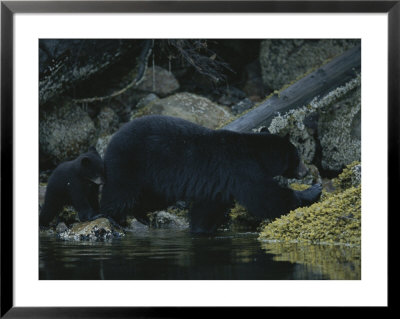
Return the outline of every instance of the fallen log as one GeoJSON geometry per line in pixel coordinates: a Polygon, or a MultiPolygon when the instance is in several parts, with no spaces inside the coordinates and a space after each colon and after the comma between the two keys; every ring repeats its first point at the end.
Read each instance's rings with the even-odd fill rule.
{"type": "Polygon", "coordinates": [[[268,127],[273,118],[279,113],[283,114],[291,109],[297,108],[307,104],[317,96],[321,97],[355,77],[361,71],[361,47],[358,46],[347,51],[340,56],[334,59],[278,93],[273,95],[254,109],[223,127],[224,129],[241,132],[249,132],[254,128],[264,125],[268,127]]]}

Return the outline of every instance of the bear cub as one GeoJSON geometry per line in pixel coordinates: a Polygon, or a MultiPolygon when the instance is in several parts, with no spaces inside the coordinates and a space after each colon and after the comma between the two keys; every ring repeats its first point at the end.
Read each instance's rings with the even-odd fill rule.
{"type": "Polygon", "coordinates": [[[40,212],[39,221],[39,226],[47,226],[59,213],[65,205],[71,205],[77,210],[80,221],[85,221],[90,219],[99,214],[99,186],[104,183],[104,164],[100,156],[94,147],[90,147],[88,151],[73,160],[62,163],[53,171],[48,181],[44,204],[40,212]]]}
{"type": "Polygon", "coordinates": [[[309,205],[318,200],[322,189],[319,183],[304,191],[296,191],[282,187],[274,180],[275,176],[295,177],[303,167],[296,148],[285,138],[266,133],[241,133],[225,130],[212,130],[178,118],[154,115],[141,117],[126,124],[113,136],[107,148],[104,159],[106,181],[102,191],[101,212],[119,223],[124,223],[127,215],[132,214],[138,221],[148,224],[147,212],[164,209],[179,200],[190,202],[189,214],[190,230],[194,233],[213,233],[221,223],[235,200],[258,219],[275,218],[301,206],[309,205]]]}

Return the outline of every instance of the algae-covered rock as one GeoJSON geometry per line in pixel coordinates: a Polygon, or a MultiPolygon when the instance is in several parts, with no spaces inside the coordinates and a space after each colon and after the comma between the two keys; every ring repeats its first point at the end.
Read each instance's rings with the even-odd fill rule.
{"type": "Polygon", "coordinates": [[[41,154],[41,158],[46,158],[55,165],[61,162],[75,158],[80,154],[87,151],[90,145],[95,141],[96,129],[92,120],[87,113],[82,108],[77,105],[68,103],[50,111],[42,113],[39,123],[39,145],[41,154]]]}
{"type": "Polygon", "coordinates": [[[115,225],[111,224],[109,220],[105,218],[100,218],[95,220],[86,222],[78,223],[73,224],[71,228],[67,229],[63,227],[61,228],[63,231],[57,235],[62,239],[69,240],[90,240],[94,241],[101,240],[107,240],[115,238],[119,238],[125,235],[123,230],[115,225]]]}
{"type": "Polygon", "coordinates": [[[250,215],[244,207],[237,203],[235,203],[235,206],[231,209],[229,213],[230,223],[231,228],[237,230],[246,229],[250,229],[248,228],[254,229],[259,226],[260,222],[261,221],[257,219],[250,215]]]}
{"type": "Polygon", "coordinates": [[[290,83],[314,68],[324,64],[327,60],[335,57],[343,53],[356,45],[360,44],[360,40],[346,39],[268,39],[262,41],[260,47],[260,61],[263,83],[272,90],[279,90],[285,85],[290,83]]]}
{"type": "Polygon", "coordinates": [[[173,116],[179,117],[209,128],[213,129],[218,127],[222,124],[232,119],[233,117],[228,108],[214,103],[208,99],[191,93],[178,93],[163,99],[157,99],[135,113],[133,115],[131,119],[145,115],[157,114],[173,116]]]}
{"type": "Polygon", "coordinates": [[[309,207],[301,207],[283,216],[264,226],[258,237],[262,240],[275,240],[287,242],[300,242],[327,243],[331,244],[338,243],[360,245],[361,241],[361,186],[356,187],[352,187],[342,192],[328,196],[323,201],[315,203],[309,207]]]}
{"type": "Polygon", "coordinates": [[[341,174],[339,174],[337,178],[333,179],[333,186],[335,187],[336,191],[336,192],[345,190],[346,189],[350,187],[356,187],[360,185],[361,183],[361,164],[359,161],[355,161],[345,167],[347,168],[343,169],[343,170],[341,174]]]}

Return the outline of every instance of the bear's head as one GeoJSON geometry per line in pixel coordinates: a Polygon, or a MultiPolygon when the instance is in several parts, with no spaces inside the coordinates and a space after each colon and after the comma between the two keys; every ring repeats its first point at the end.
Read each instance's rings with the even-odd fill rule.
{"type": "Polygon", "coordinates": [[[289,136],[280,136],[271,134],[267,132],[261,132],[256,139],[257,143],[254,148],[258,158],[260,158],[263,166],[272,176],[283,176],[287,178],[301,178],[305,176],[307,172],[307,169],[302,160],[295,146],[290,141],[289,136]]]}
{"type": "Polygon", "coordinates": [[[303,177],[307,174],[308,170],[300,156],[297,149],[296,148],[289,140],[286,140],[287,145],[286,168],[282,175],[283,176],[287,178],[297,178],[299,179],[303,177]]]}
{"type": "Polygon", "coordinates": [[[80,164],[80,173],[82,177],[94,183],[99,185],[104,184],[104,165],[103,161],[98,153],[94,147],[90,147],[87,153],[82,154],[78,159],[80,164]]]}

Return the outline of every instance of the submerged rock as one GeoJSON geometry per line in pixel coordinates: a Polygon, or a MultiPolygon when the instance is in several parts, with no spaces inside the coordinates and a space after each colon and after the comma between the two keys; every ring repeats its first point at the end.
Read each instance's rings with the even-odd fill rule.
{"type": "Polygon", "coordinates": [[[70,240],[89,240],[93,241],[102,240],[108,240],[122,237],[125,235],[124,231],[120,228],[110,223],[110,221],[106,218],[100,218],[95,220],[86,222],[78,223],[73,224],[71,228],[64,229],[66,228],[59,225],[56,227],[62,231],[57,234],[61,239],[70,240]]]}

